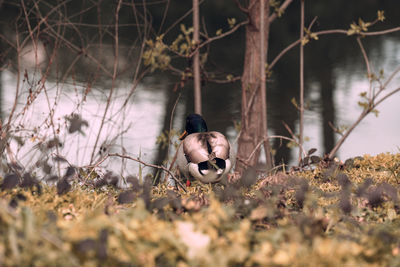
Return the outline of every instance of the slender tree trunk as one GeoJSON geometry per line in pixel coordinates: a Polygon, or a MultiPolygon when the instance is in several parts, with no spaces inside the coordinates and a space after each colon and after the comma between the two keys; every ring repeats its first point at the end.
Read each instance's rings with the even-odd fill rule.
{"type": "MultiPolygon", "coordinates": [[[[175,95],[172,88],[167,88],[167,94],[166,92],[167,101],[164,112],[163,127],[162,125],[161,130],[160,134],[161,134],[166,130],[170,130],[171,119],[173,119],[171,116],[171,112],[173,109],[175,102],[175,95]]],[[[154,162],[157,165],[163,165],[164,161],[168,158],[168,147],[165,147],[165,144],[161,143],[160,142],[157,149],[157,153],[154,162]]],[[[161,171],[159,169],[155,169],[153,173],[155,177],[157,172],[161,171]]],[[[161,179],[157,180],[160,181],[161,179]]]]}
{"type": "MultiPolygon", "coordinates": [[[[335,117],[336,111],[335,113],[334,97],[333,92],[334,86],[332,68],[323,68],[321,78],[321,98],[322,106],[321,104],[323,139],[323,144],[324,154],[331,151],[335,144],[335,132],[329,124],[331,122],[334,126],[336,121],[335,117]]],[[[327,65],[331,63],[327,62],[327,65]]]]}
{"type": "MultiPolygon", "coordinates": [[[[193,61],[193,65],[194,87],[194,109],[195,113],[200,114],[202,113],[202,109],[201,106],[202,102],[201,97],[201,85],[200,68],[199,51],[197,50],[198,51],[194,54],[193,61]]],[[[193,0],[193,40],[195,44],[195,48],[199,43],[199,1],[197,0],[193,0]]]]}
{"type": "Polygon", "coordinates": [[[260,149],[255,150],[259,143],[264,143],[264,147],[266,151],[267,168],[272,166],[272,160],[270,152],[270,147],[266,132],[267,128],[266,115],[266,92],[260,88],[262,76],[259,69],[264,68],[266,62],[262,60],[266,58],[268,45],[269,25],[268,19],[269,9],[269,1],[266,0],[264,14],[264,39],[261,43],[260,25],[261,19],[261,12],[260,5],[262,0],[250,0],[248,14],[250,22],[246,27],[246,46],[244,64],[244,69],[242,77],[242,125],[241,134],[239,140],[238,155],[238,159],[236,167],[236,171],[241,173],[249,166],[253,166],[257,164],[260,156],[260,149]],[[260,50],[262,42],[264,44],[264,48],[260,50]],[[260,55],[263,49],[265,55],[260,55]]]}
{"type": "Polygon", "coordinates": [[[267,61],[266,59],[267,57],[266,52],[268,45],[267,43],[269,38],[269,25],[270,27],[269,18],[266,22],[265,18],[268,17],[269,9],[269,1],[264,0],[260,0],[260,21],[266,23],[260,23],[260,33],[259,31],[260,39],[260,59],[261,63],[259,67],[261,79],[260,84],[260,94],[262,102],[262,112],[261,116],[263,132],[263,139],[264,149],[267,166],[268,168],[272,167],[273,163],[270,144],[268,137],[267,112],[267,103],[266,80],[266,76],[265,65],[267,61]],[[266,9],[266,1],[268,6],[266,9]]]}
{"type": "MultiPolygon", "coordinates": [[[[302,158],[302,151],[304,135],[304,47],[301,43],[300,46],[300,95],[299,126],[299,152],[298,161],[300,164],[300,162],[302,158]]],[[[300,32],[300,39],[303,40],[304,36],[304,0],[301,0],[301,11],[300,32]]]]}

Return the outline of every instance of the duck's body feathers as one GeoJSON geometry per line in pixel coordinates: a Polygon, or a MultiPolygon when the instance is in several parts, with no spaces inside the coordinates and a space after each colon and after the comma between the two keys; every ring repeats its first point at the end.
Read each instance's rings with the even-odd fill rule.
{"type": "Polygon", "coordinates": [[[218,132],[212,131],[213,132],[200,133],[196,133],[188,135],[185,139],[183,143],[183,151],[188,161],[197,164],[201,162],[207,161],[211,159],[218,158],[225,160],[229,158],[229,154],[230,146],[228,141],[224,135],[218,132]]]}
{"type": "Polygon", "coordinates": [[[229,173],[230,169],[231,169],[232,165],[231,161],[228,159],[226,160],[225,161],[225,166],[227,166],[223,169],[208,169],[202,170],[200,169],[198,164],[190,163],[189,162],[187,166],[189,175],[195,178],[201,182],[204,183],[215,183],[221,181],[224,176],[229,173]]]}
{"type": "Polygon", "coordinates": [[[179,169],[182,175],[187,178],[194,178],[203,183],[214,183],[218,182],[227,174],[228,174],[234,163],[231,159],[234,159],[233,151],[231,150],[230,143],[224,135],[218,132],[212,131],[214,132],[198,133],[194,133],[187,136],[183,141],[179,149],[178,154],[177,161],[179,169]]]}
{"type": "Polygon", "coordinates": [[[203,118],[200,115],[192,114],[187,117],[185,133],[181,138],[182,142],[178,150],[177,160],[177,164],[180,172],[186,179],[190,179],[194,178],[204,183],[212,183],[219,182],[227,174],[228,174],[234,164],[234,155],[229,142],[223,134],[215,131],[207,132],[207,126],[203,118]]]}

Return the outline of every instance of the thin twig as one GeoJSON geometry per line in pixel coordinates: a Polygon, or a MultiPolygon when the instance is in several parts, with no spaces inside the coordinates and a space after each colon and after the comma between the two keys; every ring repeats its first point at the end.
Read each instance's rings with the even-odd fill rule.
{"type": "MultiPolygon", "coordinates": [[[[289,6],[292,1],[293,0],[285,0],[285,2],[279,7],[279,11],[282,12],[289,6]]],[[[269,22],[272,23],[277,17],[278,16],[276,12],[272,14],[269,18],[269,22]]]]}
{"type": "Polygon", "coordinates": [[[373,107],[374,110],[376,107],[377,106],[382,102],[387,99],[387,98],[400,91],[400,88],[397,88],[395,89],[381,98],[380,100],[376,101],[373,107]]]}
{"type": "MultiPolygon", "coordinates": [[[[178,154],[180,147],[182,144],[182,142],[180,142],[177,148],[173,158],[170,165],[168,169],[171,171],[172,171],[172,169],[177,159],[178,154]]],[[[167,177],[165,180],[167,180],[168,176],[167,177]]]]}
{"type": "MultiPolygon", "coordinates": [[[[49,63],[44,74],[42,74],[41,83],[42,84],[40,91],[43,89],[46,99],[49,111],[50,124],[53,132],[54,137],[57,137],[57,132],[54,121],[54,107],[52,109],[50,102],[50,101],[45,83],[50,73],[50,71],[57,54],[57,49],[59,45],[59,41],[58,38],[55,42],[52,54],[49,60],[49,63]]],[[[58,177],[61,177],[60,162],[57,162],[57,167],[58,177]]],[[[57,34],[59,35],[61,31],[61,25],[57,25],[57,34]]],[[[55,148],[56,152],[58,155],[60,154],[58,145],[56,145],[55,148]]],[[[54,101],[54,105],[55,107],[57,103],[57,92],[54,101]]],[[[39,11],[39,7],[35,2],[35,6],[38,11],[39,11]]]]}
{"type": "MultiPolygon", "coordinates": [[[[11,122],[18,102],[19,91],[20,83],[21,67],[20,62],[20,54],[22,49],[20,45],[19,34],[18,29],[18,25],[16,25],[16,35],[17,55],[17,66],[18,70],[17,71],[17,75],[16,88],[14,101],[10,114],[8,118],[8,121],[5,128],[5,131],[6,135],[9,131],[11,126],[11,122]]],[[[3,133],[1,137],[2,139],[3,137],[3,133]]]]}
{"type": "Polygon", "coordinates": [[[365,63],[367,70],[367,75],[369,83],[368,98],[370,100],[374,98],[373,85],[372,76],[372,72],[367,54],[363,45],[361,41],[361,37],[359,36],[358,35],[356,39],[362,53],[365,63]]]}
{"type": "Polygon", "coordinates": [[[400,31],[400,27],[396,27],[394,28],[389,29],[385,30],[372,32],[366,32],[360,33],[360,35],[367,36],[371,36],[384,35],[386,34],[400,31]]]}
{"type": "Polygon", "coordinates": [[[362,120],[369,112],[365,108],[361,114],[360,114],[358,118],[349,128],[343,135],[339,140],[334,147],[330,152],[328,155],[328,156],[331,160],[337,152],[341,145],[342,145],[349,135],[354,129],[362,120]]]}
{"type": "Polygon", "coordinates": [[[117,153],[111,153],[107,155],[110,157],[118,157],[132,160],[144,165],[145,166],[160,169],[168,173],[182,189],[186,192],[188,192],[187,191],[184,186],[175,176],[172,171],[171,171],[167,168],[163,166],[151,164],[144,162],[141,160],[140,159],[131,157],[126,155],[122,155],[117,153]]]}
{"type": "Polygon", "coordinates": [[[112,96],[116,85],[115,86],[116,80],[118,67],[119,45],[118,25],[119,17],[119,12],[121,5],[121,1],[123,0],[119,0],[117,6],[115,14],[115,45],[115,50],[113,71],[111,88],[110,91],[109,96],[108,96],[106,105],[101,122],[99,129],[92,152],[90,163],[92,163],[100,136],[104,125],[106,116],[110,105],[112,96]]]}
{"type": "Polygon", "coordinates": [[[328,121],[328,124],[334,132],[342,136],[343,136],[342,130],[341,132],[331,121],[328,121]]]}
{"type": "MultiPolygon", "coordinates": [[[[200,49],[206,45],[216,40],[221,39],[233,33],[237,30],[242,26],[246,25],[250,22],[247,20],[237,24],[232,28],[230,30],[220,34],[213,37],[208,38],[207,40],[201,43],[187,56],[186,57],[190,58],[200,49]]],[[[183,54],[182,56],[184,56],[183,54]]]]}
{"type": "MultiPolygon", "coordinates": [[[[119,110],[117,112],[121,111],[128,104],[129,100],[135,91],[139,83],[150,70],[149,68],[143,70],[141,74],[140,71],[142,65],[141,61],[145,46],[146,46],[146,42],[144,40],[146,39],[149,30],[147,30],[148,26],[149,22],[148,24],[146,13],[146,9],[145,11],[144,22],[144,29],[143,34],[140,51],[138,58],[140,59],[137,64],[134,75],[131,89],[123,104],[119,110]]],[[[133,3],[133,7],[136,20],[137,20],[136,9],[134,4],[133,3]]],[[[140,30],[138,26],[138,31],[141,37],[140,30]]],[[[145,9],[145,5],[143,5],[144,7],[145,9]]]]}
{"type": "Polygon", "coordinates": [[[400,71],[400,66],[396,68],[395,71],[393,71],[389,77],[383,85],[383,86],[381,87],[386,88],[388,85],[393,79],[400,71]]]}
{"type": "MultiPolygon", "coordinates": [[[[41,20],[38,23],[32,30],[33,34],[36,30],[39,33],[42,24],[44,23],[51,32],[46,32],[50,35],[53,35],[56,40],[62,40],[65,45],[74,50],[78,53],[81,53],[94,62],[108,75],[112,78],[112,75],[100,62],[97,58],[87,53],[86,48],[77,46],[68,40],[62,35],[59,34],[59,32],[55,31],[52,26],[48,22],[49,17],[52,13],[57,12],[62,16],[63,14],[59,12],[59,8],[67,3],[73,0],[66,0],[53,7],[52,7],[50,11],[46,13],[46,16],[42,16],[37,2],[34,2],[36,8],[39,16],[41,20]]],[[[73,22],[68,24],[73,27],[79,36],[79,31],[73,22]]],[[[29,37],[28,35],[22,43],[21,47],[24,47],[29,37]]],[[[81,39],[81,43],[83,43],[82,38],[81,39]]]]}
{"type": "Polygon", "coordinates": [[[35,59],[37,63],[37,52],[38,48],[37,45],[38,45],[37,41],[34,37],[34,35],[31,26],[29,18],[27,12],[24,0],[21,0],[21,5],[25,16],[25,20],[28,27],[29,36],[33,45],[34,52],[35,54],[35,59]]]}
{"type": "MultiPolygon", "coordinates": [[[[193,8],[192,8],[188,11],[181,17],[175,21],[174,22],[170,27],[168,27],[164,33],[165,36],[170,30],[171,30],[179,23],[181,22],[188,16],[193,12],[193,8]]],[[[201,0],[200,2],[199,0],[199,5],[201,5],[204,1],[205,0],[201,0]]]]}
{"type": "MultiPolygon", "coordinates": [[[[178,96],[174,104],[173,108],[171,112],[169,129],[168,136],[168,142],[167,153],[167,157],[169,157],[169,153],[171,144],[171,132],[173,125],[173,121],[175,110],[181,96],[182,92],[183,91],[180,91],[178,96]]],[[[169,168],[169,170],[171,170],[175,162],[177,154],[178,153],[176,151],[175,156],[169,168]]],[[[165,182],[168,178],[169,172],[168,174],[165,178],[165,182]]],[[[178,147],[177,151],[178,151],[179,147],[178,147]]]]}
{"type": "Polygon", "coordinates": [[[240,4],[239,0],[235,0],[235,2],[239,9],[243,12],[247,14],[248,12],[249,14],[249,12],[248,8],[242,7],[244,6],[240,4]]]}
{"type": "MultiPolygon", "coordinates": [[[[273,67],[279,60],[281,57],[289,51],[300,43],[301,43],[302,39],[303,38],[300,38],[288,46],[280,52],[268,66],[267,70],[270,71],[273,67]]],[[[318,17],[316,16],[315,16],[309,25],[307,29],[310,31],[312,27],[316,21],[318,17]]]]}
{"type": "Polygon", "coordinates": [[[105,155],[104,157],[98,160],[96,164],[86,166],[82,166],[82,168],[87,168],[91,169],[91,170],[87,176],[88,177],[90,177],[93,172],[94,172],[95,168],[96,168],[102,164],[107,158],[108,160],[108,155],[105,155]]]}
{"type": "Polygon", "coordinates": [[[222,80],[218,79],[214,79],[206,77],[206,79],[204,80],[211,82],[219,84],[222,84],[233,83],[237,81],[241,80],[242,77],[240,76],[237,76],[227,79],[222,80]]]}
{"type": "MultiPolygon", "coordinates": [[[[288,125],[284,122],[282,120],[282,123],[286,129],[292,137],[293,140],[296,140],[296,136],[295,135],[288,125]]],[[[302,145],[303,144],[301,144],[297,141],[294,142],[299,145],[299,147],[303,153],[304,157],[305,156],[307,155],[302,145]]]]}
{"type": "MultiPolygon", "coordinates": [[[[269,139],[282,139],[294,142],[294,143],[298,144],[298,143],[295,139],[284,136],[278,135],[272,135],[267,137],[269,141],[269,139]]],[[[248,163],[253,156],[260,147],[265,141],[266,138],[265,138],[259,142],[253,150],[245,161],[246,162],[248,163]]]]}
{"type": "Polygon", "coordinates": [[[45,23],[47,27],[51,32],[48,32],[48,34],[54,36],[56,40],[57,39],[60,39],[66,46],[70,48],[76,52],[81,53],[89,59],[98,65],[104,73],[111,77],[113,76],[111,72],[110,71],[106,69],[106,67],[102,65],[99,59],[92,55],[87,52],[86,48],[82,48],[75,45],[64,37],[64,36],[58,34],[53,28],[47,21],[43,22],[45,23]]]}
{"type": "MultiPolygon", "coordinates": [[[[271,70],[274,66],[279,60],[279,59],[289,51],[296,46],[301,43],[301,39],[299,39],[290,44],[277,55],[268,66],[268,70],[271,70]]],[[[380,31],[372,32],[365,32],[358,34],[361,36],[372,36],[383,35],[389,33],[397,32],[400,31],[400,27],[396,27],[396,28],[380,31]]],[[[326,30],[315,32],[312,33],[316,35],[316,36],[334,34],[343,34],[347,35],[348,31],[347,30],[337,29],[333,29],[331,30],[326,30]]]]}
{"type": "Polygon", "coordinates": [[[166,2],[166,6],[164,10],[163,16],[161,21],[158,33],[159,36],[160,34],[164,24],[167,17],[167,15],[169,8],[170,4],[170,0],[167,0],[166,2]]]}
{"type": "Polygon", "coordinates": [[[359,44],[364,60],[367,68],[367,72],[369,80],[371,81],[371,73],[372,75],[370,64],[368,58],[368,57],[365,50],[360,38],[360,36],[359,35],[356,39],[358,44],[359,44]]]}
{"type": "Polygon", "coordinates": [[[301,43],[301,39],[299,39],[292,43],[280,52],[272,61],[268,66],[268,71],[270,71],[281,58],[284,55],[293,48],[297,46],[297,45],[301,43]]]}

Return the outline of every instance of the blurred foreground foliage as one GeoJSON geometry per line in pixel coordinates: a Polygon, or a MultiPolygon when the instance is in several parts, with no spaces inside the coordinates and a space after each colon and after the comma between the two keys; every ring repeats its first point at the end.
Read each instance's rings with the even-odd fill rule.
{"type": "Polygon", "coordinates": [[[163,185],[154,186],[149,182],[140,183],[138,179],[130,178],[131,188],[119,189],[105,183],[97,183],[96,187],[72,181],[70,189],[61,191],[55,187],[46,185],[31,187],[21,186],[10,188],[4,186],[6,178],[2,180],[3,189],[0,193],[0,266],[176,266],[329,266],[400,266],[400,226],[398,201],[400,166],[400,154],[382,154],[374,157],[366,156],[349,160],[342,164],[322,161],[313,167],[290,173],[277,173],[262,179],[256,179],[256,171],[250,170],[237,182],[210,186],[194,183],[187,192],[170,190],[163,185]]]}

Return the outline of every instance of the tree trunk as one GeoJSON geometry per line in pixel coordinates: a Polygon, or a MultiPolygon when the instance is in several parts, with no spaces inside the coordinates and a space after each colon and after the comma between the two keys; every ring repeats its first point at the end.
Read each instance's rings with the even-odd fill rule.
{"type": "MultiPolygon", "coordinates": [[[[267,168],[272,167],[272,162],[269,142],[267,138],[263,141],[267,134],[263,128],[266,119],[263,112],[266,112],[266,98],[265,93],[260,89],[261,82],[260,67],[266,63],[261,60],[266,57],[262,57],[260,47],[261,41],[260,26],[261,18],[260,0],[250,0],[248,14],[250,21],[246,28],[246,46],[244,64],[244,69],[242,77],[242,88],[241,123],[242,128],[238,143],[238,149],[236,171],[241,173],[249,166],[255,166],[259,161],[261,143],[264,143],[264,147],[266,152],[267,168]]],[[[269,1],[265,2],[264,30],[264,50],[267,55],[269,28],[268,16],[269,12],[269,1]]]]}
{"type": "MultiPolygon", "coordinates": [[[[202,106],[201,93],[201,86],[200,67],[199,50],[196,51],[194,55],[193,60],[193,67],[194,89],[194,109],[195,113],[200,114],[202,114],[202,109],[201,104],[202,106]]],[[[199,43],[199,0],[193,0],[193,40],[196,48],[199,43]]]]}

